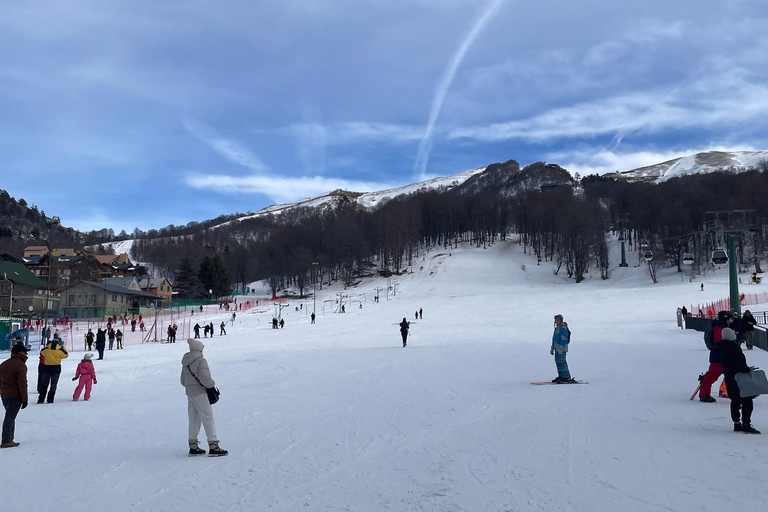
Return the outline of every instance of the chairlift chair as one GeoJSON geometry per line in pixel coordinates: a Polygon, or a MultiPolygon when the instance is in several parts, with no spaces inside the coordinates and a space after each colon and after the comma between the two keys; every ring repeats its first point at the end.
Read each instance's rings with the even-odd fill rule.
{"type": "Polygon", "coordinates": [[[620,235],[619,233],[618,241],[621,242],[625,242],[625,238],[622,232],[620,235]]]}
{"type": "Polygon", "coordinates": [[[717,249],[713,251],[711,260],[714,267],[720,267],[725,266],[728,262],[728,256],[725,250],[721,249],[717,249]]]}
{"type": "Polygon", "coordinates": [[[646,248],[650,245],[649,244],[648,240],[643,239],[640,243],[641,248],[646,248]]]}
{"type": "Polygon", "coordinates": [[[643,254],[644,259],[649,262],[653,259],[653,255],[652,251],[648,250],[646,250],[643,254]]]}
{"type": "Polygon", "coordinates": [[[686,265],[692,265],[694,261],[694,259],[693,254],[689,252],[685,252],[682,259],[682,263],[686,265]]]}

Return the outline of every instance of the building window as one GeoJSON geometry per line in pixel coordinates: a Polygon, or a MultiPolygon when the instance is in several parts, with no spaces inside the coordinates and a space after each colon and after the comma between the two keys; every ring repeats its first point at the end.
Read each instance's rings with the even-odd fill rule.
{"type": "Polygon", "coordinates": [[[112,296],[112,302],[117,302],[117,296],[118,295],[114,294],[112,296]]]}
{"type": "Polygon", "coordinates": [[[75,295],[69,295],[69,305],[73,305],[75,301],[75,295]]]}

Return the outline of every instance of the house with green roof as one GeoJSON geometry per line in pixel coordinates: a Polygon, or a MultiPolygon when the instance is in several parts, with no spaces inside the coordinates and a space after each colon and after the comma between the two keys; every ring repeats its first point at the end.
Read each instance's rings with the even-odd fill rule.
{"type": "Polygon", "coordinates": [[[48,310],[57,315],[59,303],[59,294],[52,291],[47,291],[47,284],[37,276],[23,264],[11,261],[0,261],[0,316],[7,316],[26,317],[45,314],[47,298],[48,302],[48,310]]]}

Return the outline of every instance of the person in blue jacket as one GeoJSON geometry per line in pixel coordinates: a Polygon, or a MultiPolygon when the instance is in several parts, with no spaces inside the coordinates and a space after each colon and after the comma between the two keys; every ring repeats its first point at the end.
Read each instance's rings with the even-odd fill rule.
{"type": "Polygon", "coordinates": [[[554,316],[555,325],[550,353],[555,356],[555,361],[558,373],[558,377],[552,380],[553,383],[563,383],[576,382],[571,377],[566,359],[570,337],[570,333],[566,324],[563,320],[563,316],[560,314],[554,316]]]}

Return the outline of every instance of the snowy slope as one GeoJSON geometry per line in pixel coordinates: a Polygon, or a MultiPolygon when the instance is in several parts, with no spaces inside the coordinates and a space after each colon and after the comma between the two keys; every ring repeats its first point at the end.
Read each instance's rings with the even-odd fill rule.
{"type": "MultiPolygon", "coordinates": [[[[69,402],[74,385],[70,380],[82,351],[66,360],[56,404],[30,406],[19,414],[15,436],[22,446],[1,452],[0,478],[9,483],[3,490],[3,510],[37,512],[55,505],[58,510],[163,511],[547,511],[676,511],[760,510],[768,497],[762,477],[768,470],[768,437],[732,434],[727,401],[710,404],[689,401],[698,374],[707,367],[707,354],[700,333],[680,331],[675,324],[676,307],[728,296],[727,272],[710,274],[704,282],[706,290],[666,272],[654,286],[642,267],[614,268],[611,280],[601,281],[597,275],[577,285],[527,255],[512,241],[486,249],[468,248],[433,251],[417,260],[414,273],[397,277],[392,291],[373,304],[374,287],[387,285],[385,279],[370,280],[346,292],[355,295],[345,314],[331,313],[340,286],[318,290],[318,324],[309,325],[312,298],[284,309],[285,330],[269,329],[273,306],[239,314],[228,335],[204,340],[207,359],[223,398],[214,407],[221,444],[232,453],[226,458],[187,458],[186,400],[178,379],[186,343],[129,346],[95,363],[99,381],[89,402],[69,402]],[[563,313],[574,335],[568,359],[574,376],[591,382],[582,386],[530,386],[529,381],[549,380],[557,374],[549,351],[554,313],[563,313]],[[412,322],[408,348],[402,348],[396,323],[423,307],[424,319],[412,322]]],[[[765,399],[757,399],[753,422],[768,431],[765,399]]],[[[750,365],[768,366],[768,354],[755,350],[747,354],[750,365]]],[[[30,383],[36,380],[36,353],[29,359],[30,383]]],[[[214,311],[203,315],[218,325],[226,316],[214,311]]],[[[758,284],[747,291],[765,291],[758,284]]]]}
{"type": "Polygon", "coordinates": [[[676,177],[693,174],[710,172],[721,169],[738,168],[748,168],[757,166],[762,160],[768,160],[768,151],[747,151],[733,152],[711,151],[678,158],[657,164],[622,172],[615,174],[631,181],[642,181],[661,182],[676,177]]]}

